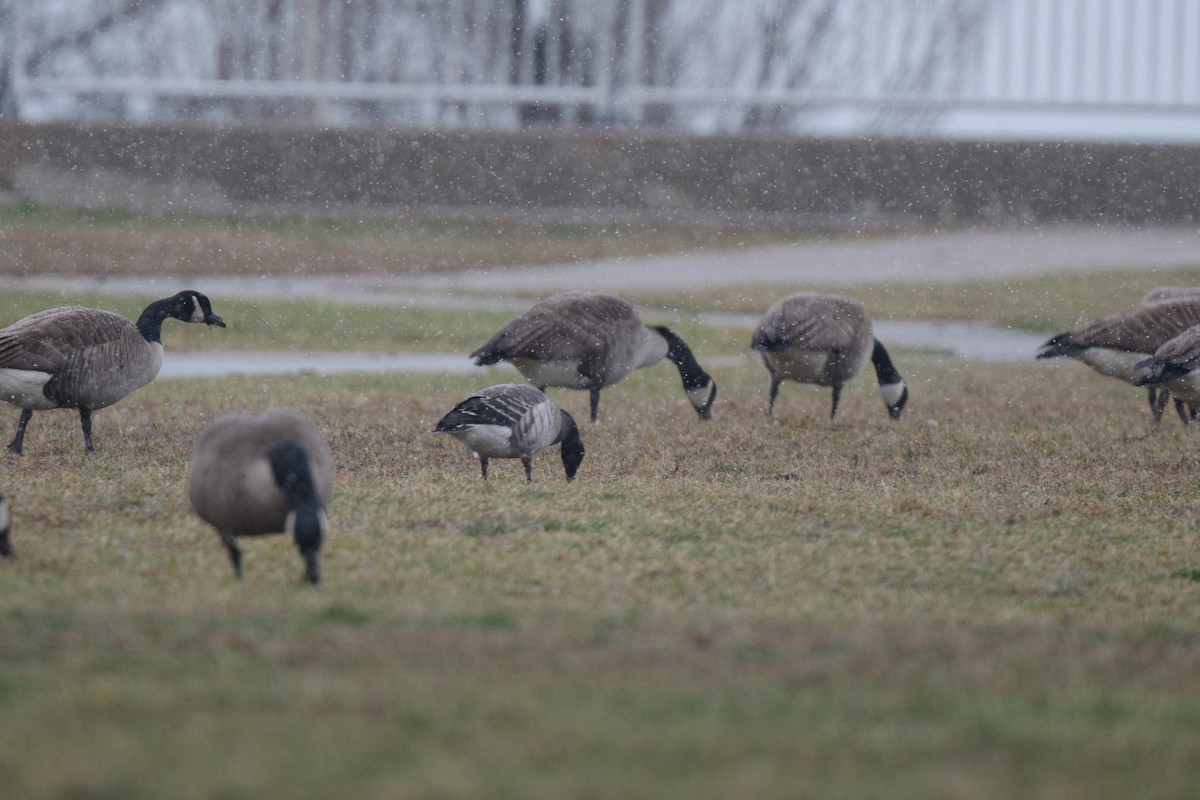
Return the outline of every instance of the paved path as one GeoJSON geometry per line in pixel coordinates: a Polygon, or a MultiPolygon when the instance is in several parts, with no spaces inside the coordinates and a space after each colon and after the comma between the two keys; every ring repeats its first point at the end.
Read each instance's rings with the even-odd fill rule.
{"type": "MultiPolygon", "coordinates": [[[[730,251],[698,252],[665,256],[413,276],[218,277],[184,281],[174,277],[115,277],[91,279],[34,276],[25,278],[0,277],[0,286],[81,290],[99,294],[170,295],[186,283],[196,285],[212,296],[311,298],[384,305],[498,309],[520,313],[530,301],[510,296],[513,291],[545,293],[574,288],[620,293],[634,289],[684,292],[702,287],[772,284],[801,288],[879,282],[940,282],[987,278],[1001,279],[1071,272],[1200,266],[1200,229],[1060,226],[1046,228],[911,233],[730,251]]],[[[879,336],[898,346],[949,349],[965,359],[1028,361],[1043,337],[974,323],[879,320],[879,336]]],[[[407,369],[451,370],[451,361],[407,361],[407,369]]],[[[320,370],[331,360],[311,353],[308,361],[288,368],[320,370]]],[[[719,324],[753,326],[753,314],[736,320],[709,317],[719,324]]],[[[179,368],[202,372],[211,368],[200,355],[196,364],[179,368]]],[[[366,354],[367,362],[383,369],[381,356],[366,354]]]]}
{"type": "MultiPolygon", "coordinates": [[[[771,284],[801,287],[887,282],[936,282],[988,278],[999,279],[1072,272],[1200,266],[1200,229],[1073,226],[899,234],[728,251],[717,251],[529,267],[399,276],[211,277],[202,281],[206,293],[283,298],[323,298],[375,304],[518,308],[528,304],[501,297],[515,291],[546,293],[572,288],[613,292],[640,290],[684,291],[701,287],[771,284]],[[481,297],[464,297],[470,292],[483,293],[481,297]]],[[[169,276],[153,277],[84,279],[35,276],[26,278],[0,277],[0,285],[58,289],[66,287],[99,293],[167,295],[177,291],[182,280],[169,276]]]]}

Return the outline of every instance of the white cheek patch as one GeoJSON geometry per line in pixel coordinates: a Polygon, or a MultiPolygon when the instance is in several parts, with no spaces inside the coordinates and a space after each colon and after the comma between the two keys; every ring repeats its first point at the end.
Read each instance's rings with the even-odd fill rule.
{"type": "Polygon", "coordinates": [[[690,402],[697,409],[703,409],[709,402],[712,396],[713,384],[709,381],[700,387],[689,389],[686,392],[690,402]]]}
{"type": "Polygon", "coordinates": [[[880,384],[880,391],[886,405],[890,408],[900,401],[906,391],[906,385],[902,382],[890,384],[880,384]]]}
{"type": "Polygon", "coordinates": [[[201,307],[198,298],[193,295],[192,300],[194,308],[189,321],[195,323],[205,323],[206,315],[201,307]]]}

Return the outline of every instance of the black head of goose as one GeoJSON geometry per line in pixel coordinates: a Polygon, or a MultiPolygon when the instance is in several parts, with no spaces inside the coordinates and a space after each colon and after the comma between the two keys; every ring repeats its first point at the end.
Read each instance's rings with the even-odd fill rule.
{"type": "Polygon", "coordinates": [[[21,454],[25,432],[34,410],[74,408],[79,410],[86,450],[95,451],[90,429],[92,411],[112,405],[151,381],[160,371],[163,355],[160,327],[167,318],[225,328],[225,322],[213,313],[208,297],[190,289],[147,305],[135,324],[118,314],[94,308],[62,307],[38,312],[0,330],[0,399],[23,409],[9,451],[21,454]]]}
{"type": "Polygon", "coordinates": [[[899,419],[908,400],[908,389],[885,348],[874,336],[872,322],[861,305],[847,298],[806,292],[793,294],[778,301],[769,308],[760,320],[752,337],[751,348],[759,353],[771,377],[768,414],[772,413],[780,385],[784,379],[832,388],[831,418],[836,417],[842,387],[862,370],[868,360],[874,365],[881,395],[891,419],[899,419]]]}
{"type": "Polygon", "coordinates": [[[532,480],[532,457],[555,444],[561,444],[561,459],[567,479],[573,480],[585,455],[585,451],[575,419],[540,390],[526,384],[502,384],[483,389],[462,401],[439,420],[432,432],[449,433],[478,455],[483,479],[487,478],[490,458],[517,458],[521,460],[528,481],[532,480]]]}
{"type": "Polygon", "coordinates": [[[578,291],[556,294],[539,302],[508,324],[469,356],[480,366],[506,361],[512,363],[530,383],[542,390],[550,386],[590,391],[590,421],[597,422],[600,391],[622,380],[634,369],[650,366],[665,358],[677,365],[687,397],[701,419],[709,419],[717,390],[715,381],[700,365],[685,341],[667,327],[644,325],[633,306],[617,297],[578,291]]]}
{"type": "Polygon", "coordinates": [[[11,539],[10,535],[11,527],[11,507],[7,498],[0,494],[0,557],[11,559],[16,557],[11,544],[11,539]]]}
{"type": "MultiPolygon", "coordinates": [[[[1067,357],[1083,362],[1100,374],[1133,384],[1143,376],[1138,365],[1154,354],[1161,345],[1200,322],[1200,296],[1185,289],[1164,287],[1146,294],[1150,298],[1166,293],[1166,299],[1143,301],[1121,311],[1094,320],[1050,338],[1037,350],[1036,359],[1067,357]]],[[[1155,392],[1155,385],[1148,385],[1148,400],[1154,420],[1158,421],[1169,396],[1169,391],[1155,392]]],[[[1181,403],[1176,403],[1181,419],[1188,420],[1181,403]]]]}
{"type": "Polygon", "coordinates": [[[227,550],[237,578],[242,579],[241,551],[237,542],[239,537],[284,533],[291,535],[305,562],[304,580],[313,584],[319,583],[319,553],[326,531],[325,508],[333,492],[334,468],[332,456],[326,440],[307,417],[290,410],[276,410],[260,414],[232,413],[214,419],[200,433],[187,469],[186,483],[190,501],[197,514],[216,529],[227,550]]]}

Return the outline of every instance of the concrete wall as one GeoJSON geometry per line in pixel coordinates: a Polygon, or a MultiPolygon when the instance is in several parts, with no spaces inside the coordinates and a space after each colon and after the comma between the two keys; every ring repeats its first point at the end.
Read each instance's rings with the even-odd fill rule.
{"type": "Polygon", "coordinates": [[[1200,218],[1200,149],[1188,146],[936,142],[878,139],[822,139],[715,137],[693,138],[619,132],[438,133],[401,130],[301,130],[252,128],[148,127],[0,124],[0,188],[16,199],[53,206],[125,208],[144,211],[229,213],[257,208],[376,209],[447,207],[504,213],[550,209],[697,219],[772,215],[831,224],[886,220],[1001,221],[1084,220],[1195,222],[1200,218]]]}

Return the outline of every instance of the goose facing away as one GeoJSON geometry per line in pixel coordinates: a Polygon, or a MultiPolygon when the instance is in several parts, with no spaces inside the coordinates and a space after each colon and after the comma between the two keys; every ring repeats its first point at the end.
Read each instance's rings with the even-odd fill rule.
{"type": "Polygon", "coordinates": [[[326,532],[325,508],[333,492],[334,470],[332,455],[324,437],[305,416],[290,410],[275,410],[261,414],[231,413],[214,419],[199,433],[187,471],[186,483],[190,501],[197,514],[215,528],[227,550],[237,578],[242,579],[241,554],[237,538],[285,532],[294,540],[305,562],[305,581],[314,584],[319,582],[319,551],[326,532]]]}
{"type": "Polygon", "coordinates": [[[208,297],[190,289],[149,304],[134,324],[121,315],[102,310],[82,307],[61,307],[38,312],[0,330],[0,399],[23,409],[9,451],[20,455],[27,426],[35,410],[78,408],[86,450],[95,451],[91,433],[91,412],[112,405],[151,381],[158,374],[163,358],[160,327],[167,318],[225,328],[225,322],[213,313],[208,297]]]}
{"type": "Polygon", "coordinates": [[[16,557],[12,548],[10,535],[11,523],[11,507],[7,498],[0,494],[0,557],[11,559],[16,557]]]}
{"type": "Polygon", "coordinates": [[[585,455],[585,451],[575,420],[540,390],[525,384],[502,384],[486,388],[461,401],[437,423],[432,432],[449,433],[478,455],[483,479],[487,480],[490,458],[517,458],[521,460],[528,481],[532,481],[532,460],[534,455],[556,444],[561,444],[561,459],[567,479],[573,480],[585,455]]]}
{"type": "MultiPolygon", "coordinates": [[[[1096,319],[1077,328],[1052,337],[1039,348],[1036,357],[1042,359],[1066,356],[1082,362],[1101,374],[1134,384],[1143,376],[1138,365],[1153,355],[1159,346],[1200,322],[1200,295],[1177,288],[1178,295],[1153,302],[1140,302],[1124,310],[1096,319]]],[[[1149,402],[1155,421],[1159,420],[1169,395],[1167,391],[1156,393],[1154,385],[1147,385],[1149,402]]],[[[1177,402],[1177,410],[1186,423],[1188,415],[1177,402]]]]}
{"type": "Polygon", "coordinates": [[[844,297],[804,292],[785,297],[771,306],[760,320],[752,338],[751,348],[759,352],[771,378],[768,411],[771,415],[781,382],[786,379],[832,388],[831,420],[836,415],[843,386],[863,369],[869,360],[874,366],[882,398],[892,419],[899,419],[909,397],[908,389],[883,345],[874,337],[872,321],[859,303],[844,297]]]}
{"type": "Polygon", "coordinates": [[[666,358],[677,366],[688,398],[701,419],[709,419],[717,390],[715,381],[700,365],[686,343],[668,327],[644,325],[632,305],[616,297],[581,291],[557,294],[538,302],[524,314],[509,323],[470,355],[480,367],[509,360],[531,384],[544,391],[547,386],[587,390],[590,395],[590,420],[597,422],[600,391],[624,379],[632,370],[652,365],[666,358]]]}

